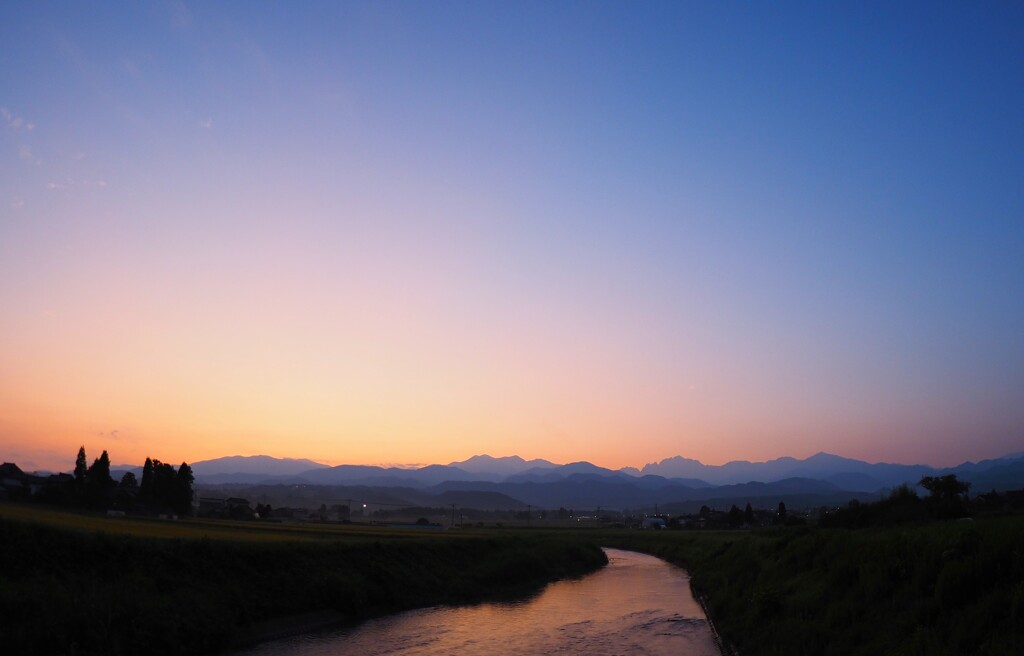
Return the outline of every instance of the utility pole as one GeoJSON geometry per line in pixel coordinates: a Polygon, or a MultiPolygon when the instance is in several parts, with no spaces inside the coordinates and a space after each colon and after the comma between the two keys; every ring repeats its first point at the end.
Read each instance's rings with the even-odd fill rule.
{"type": "Polygon", "coordinates": [[[454,529],[455,509],[455,503],[451,504],[451,522],[450,527],[454,529]]]}

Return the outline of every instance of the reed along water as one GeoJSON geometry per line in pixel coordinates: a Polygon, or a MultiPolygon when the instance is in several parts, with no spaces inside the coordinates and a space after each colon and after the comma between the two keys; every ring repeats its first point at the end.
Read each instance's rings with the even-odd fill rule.
{"type": "Polygon", "coordinates": [[[718,656],[719,651],[704,612],[691,594],[687,572],[653,556],[608,548],[609,565],[581,579],[552,583],[537,595],[520,601],[421,609],[374,620],[343,630],[301,635],[269,642],[240,653],[246,656],[384,656],[528,655],[549,654],[581,655],[718,656]]]}

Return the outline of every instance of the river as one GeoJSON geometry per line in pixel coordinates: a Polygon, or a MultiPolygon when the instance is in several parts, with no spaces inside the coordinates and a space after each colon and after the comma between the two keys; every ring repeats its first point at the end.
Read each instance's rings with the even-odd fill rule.
{"type": "Polygon", "coordinates": [[[421,609],[372,620],[353,628],[301,635],[265,643],[241,653],[247,656],[398,656],[451,656],[471,654],[534,655],[543,654],[716,656],[720,655],[705,614],[690,592],[688,573],[651,555],[606,548],[610,565],[582,579],[552,583],[534,596],[521,601],[421,609]]]}

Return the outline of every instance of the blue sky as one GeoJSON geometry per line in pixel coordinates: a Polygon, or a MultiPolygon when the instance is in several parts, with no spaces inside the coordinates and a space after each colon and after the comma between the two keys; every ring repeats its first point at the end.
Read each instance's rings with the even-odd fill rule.
{"type": "Polygon", "coordinates": [[[441,462],[484,452],[632,467],[679,453],[711,463],[829,451],[866,459],[946,464],[1019,450],[1024,411],[1024,9],[1012,3],[777,3],[9,3],[0,11],[0,311],[9,319],[0,330],[0,443],[41,463],[117,432],[127,461],[171,440],[188,460],[245,451],[353,462],[441,462]]]}

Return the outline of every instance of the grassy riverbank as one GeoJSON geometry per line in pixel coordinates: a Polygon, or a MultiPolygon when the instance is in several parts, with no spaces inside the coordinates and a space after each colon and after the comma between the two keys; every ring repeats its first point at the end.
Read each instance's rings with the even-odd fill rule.
{"type": "Polygon", "coordinates": [[[741,532],[608,533],[602,544],[648,552],[689,568],[695,590],[706,596],[710,613],[724,640],[742,654],[853,654],[950,655],[1024,653],[1024,517],[986,518],[971,522],[937,522],[912,526],[859,530],[796,528],[741,532]]]}
{"type": "Polygon", "coordinates": [[[337,617],[353,621],[415,607],[464,602],[530,592],[548,581],[593,571],[606,561],[596,545],[560,536],[401,531],[363,527],[324,527],[188,522],[164,522],[60,513],[0,504],[0,616],[4,645],[14,653],[55,654],[178,654],[213,653],[283,626],[279,619],[293,617],[337,617]]]}
{"type": "Polygon", "coordinates": [[[404,609],[527,593],[554,579],[587,573],[605,562],[597,544],[648,552],[686,567],[726,643],[742,654],[1024,654],[1024,517],[997,517],[856,530],[800,527],[747,531],[637,531],[555,530],[454,531],[393,529],[370,526],[136,519],[70,513],[34,506],[0,504],[0,625],[5,645],[16,652],[40,654],[214,653],[243,641],[335,620],[355,621],[404,609]]]}

